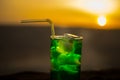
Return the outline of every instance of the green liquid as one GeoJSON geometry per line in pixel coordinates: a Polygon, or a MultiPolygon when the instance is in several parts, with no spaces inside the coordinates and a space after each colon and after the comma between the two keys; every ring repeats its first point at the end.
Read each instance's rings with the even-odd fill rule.
{"type": "Polygon", "coordinates": [[[55,39],[51,39],[51,48],[50,46],[51,53],[50,57],[51,63],[51,80],[80,80],[80,74],[81,58],[81,52],[82,44],[82,40],[77,38],[70,39],[58,38],[53,38],[55,39]]]}

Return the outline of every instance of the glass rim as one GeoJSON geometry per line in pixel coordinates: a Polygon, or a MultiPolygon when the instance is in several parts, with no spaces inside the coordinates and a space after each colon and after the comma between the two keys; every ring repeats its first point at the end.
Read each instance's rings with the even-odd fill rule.
{"type": "MultiPolygon", "coordinates": [[[[51,39],[61,39],[65,36],[61,35],[55,35],[54,38],[53,37],[52,35],[49,37],[53,38],[51,39]]],[[[77,36],[79,37],[73,37],[73,39],[78,39],[83,40],[83,37],[81,36],[77,36]]]]}

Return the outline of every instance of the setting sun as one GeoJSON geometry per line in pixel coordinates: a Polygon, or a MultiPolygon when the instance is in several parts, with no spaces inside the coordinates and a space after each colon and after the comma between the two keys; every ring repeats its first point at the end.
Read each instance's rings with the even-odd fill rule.
{"type": "Polygon", "coordinates": [[[104,16],[99,16],[97,21],[99,22],[97,23],[101,26],[105,26],[106,24],[106,17],[104,16]]]}

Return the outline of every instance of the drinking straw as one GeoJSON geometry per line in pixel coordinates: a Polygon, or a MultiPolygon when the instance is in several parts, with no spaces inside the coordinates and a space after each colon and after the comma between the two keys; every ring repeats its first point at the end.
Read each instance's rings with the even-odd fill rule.
{"type": "Polygon", "coordinates": [[[54,26],[53,22],[49,19],[38,19],[40,20],[36,19],[32,19],[28,20],[21,20],[21,23],[28,23],[41,22],[48,22],[51,26],[51,36],[52,34],[51,38],[54,38],[55,34],[54,26]]]}

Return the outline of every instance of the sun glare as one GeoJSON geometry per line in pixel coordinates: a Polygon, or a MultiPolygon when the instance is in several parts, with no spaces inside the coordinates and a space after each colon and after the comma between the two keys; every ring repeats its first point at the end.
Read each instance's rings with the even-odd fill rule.
{"type": "Polygon", "coordinates": [[[99,16],[97,22],[98,20],[98,25],[103,26],[107,25],[106,24],[106,17],[104,16],[99,16]]]}
{"type": "Polygon", "coordinates": [[[110,13],[114,11],[116,6],[114,5],[116,5],[115,1],[111,0],[75,0],[69,3],[69,4],[75,8],[77,9],[81,9],[81,10],[89,12],[95,14],[100,14],[98,15],[110,13]]]}

